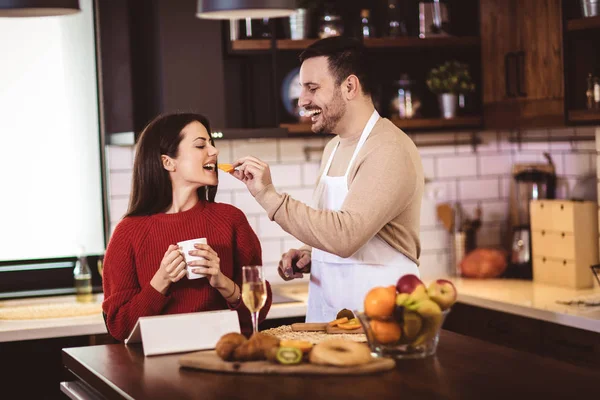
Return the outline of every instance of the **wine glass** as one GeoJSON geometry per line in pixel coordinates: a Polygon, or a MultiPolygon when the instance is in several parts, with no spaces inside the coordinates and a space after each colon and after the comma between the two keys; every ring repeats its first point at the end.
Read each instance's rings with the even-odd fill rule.
{"type": "Polygon", "coordinates": [[[252,317],[253,330],[253,334],[257,332],[258,328],[258,313],[264,305],[267,297],[266,286],[261,266],[242,266],[243,273],[242,296],[243,302],[251,313],[252,317]]]}

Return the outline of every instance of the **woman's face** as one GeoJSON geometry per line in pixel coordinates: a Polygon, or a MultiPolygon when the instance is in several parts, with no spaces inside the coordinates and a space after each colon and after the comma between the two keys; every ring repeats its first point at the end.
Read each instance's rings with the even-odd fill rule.
{"type": "MultiPolygon", "coordinates": [[[[171,172],[171,178],[174,185],[198,187],[207,186],[215,186],[218,182],[216,169],[217,157],[219,153],[218,149],[211,144],[210,136],[205,127],[199,121],[194,121],[184,127],[182,134],[183,137],[179,145],[177,157],[173,159],[167,157],[172,164],[171,169],[168,164],[164,167],[171,172]]],[[[165,161],[165,156],[163,156],[163,164],[165,161]]]]}

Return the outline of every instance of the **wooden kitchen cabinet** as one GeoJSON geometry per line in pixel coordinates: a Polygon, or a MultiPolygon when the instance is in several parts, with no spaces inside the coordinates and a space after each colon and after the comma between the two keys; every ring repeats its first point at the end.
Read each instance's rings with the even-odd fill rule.
{"type": "Polygon", "coordinates": [[[564,125],[564,88],[562,46],[562,17],[560,0],[481,0],[480,5],[481,51],[482,59],[483,81],[484,126],[490,129],[498,128],[502,129],[523,128],[564,125]]]}
{"type": "Polygon", "coordinates": [[[576,365],[600,369],[600,333],[592,332],[539,320],[461,303],[456,303],[444,322],[443,329],[451,331],[504,346],[567,362],[576,365]]]}

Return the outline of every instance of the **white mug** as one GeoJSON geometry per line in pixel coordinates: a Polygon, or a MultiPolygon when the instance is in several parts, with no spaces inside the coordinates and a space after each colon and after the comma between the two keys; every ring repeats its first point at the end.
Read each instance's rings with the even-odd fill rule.
{"type": "MultiPolygon", "coordinates": [[[[193,239],[180,242],[177,243],[180,247],[183,253],[186,264],[190,262],[195,260],[204,259],[203,257],[195,256],[190,255],[188,251],[195,250],[194,244],[207,244],[206,238],[199,238],[197,239],[193,239]]],[[[187,264],[187,279],[196,279],[206,277],[206,274],[197,274],[192,272],[192,268],[196,268],[196,266],[191,267],[187,264]]]]}

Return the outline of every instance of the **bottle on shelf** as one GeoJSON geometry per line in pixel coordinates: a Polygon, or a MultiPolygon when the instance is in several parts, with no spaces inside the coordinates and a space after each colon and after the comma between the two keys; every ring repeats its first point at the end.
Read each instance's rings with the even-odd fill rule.
{"type": "Polygon", "coordinates": [[[387,15],[388,19],[388,31],[387,33],[389,37],[401,37],[407,35],[407,31],[405,22],[402,18],[400,9],[398,4],[398,0],[388,0],[388,11],[387,15]]]}
{"type": "Polygon", "coordinates": [[[586,109],[590,109],[594,108],[594,95],[593,91],[594,89],[593,78],[592,73],[589,73],[587,79],[586,101],[586,109]]]}
{"type": "Polygon", "coordinates": [[[77,301],[82,302],[89,302],[93,301],[92,288],[92,273],[87,261],[87,258],[83,247],[81,246],[78,253],[75,267],[73,271],[74,281],[74,286],[75,288],[77,301]]]}
{"type": "Polygon", "coordinates": [[[370,10],[366,9],[362,9],[360,14],[361,16],[361,31],[363,38],[371,38],[375,36],[375,34],[373,26],[370,21],[370,10]]]}

